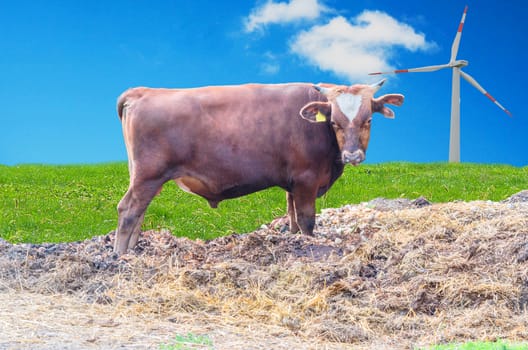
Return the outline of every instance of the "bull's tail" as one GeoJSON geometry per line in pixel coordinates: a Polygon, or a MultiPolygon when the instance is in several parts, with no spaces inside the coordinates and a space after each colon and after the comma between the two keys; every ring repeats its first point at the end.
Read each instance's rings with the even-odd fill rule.
{"type": "Polygon", "coordinates": [[[128,106],[131,92],[134,89],[129,89],[121,94],[118,99],[117,102],[117,111],[119,119],[122,121],[126,114],[126,107],[128,106]]]}
{"type": "Polygon", "coordinates": [[[131,106],[132,102],[136,100],[142,96],[145,88],[131,88],[122,93],[119,97],[117,101],[117,111],[119,119],[122,120],[124,119],[126,115],[127,107],[131,106]]]}
{"type": "Polygon", "coordinates": [[[123,118],[123,114],[125,106],[125,104],[127,100],[126,92],[122,94],[121,94],[118,99],[117,102],[117,111],[119,119],[122,120],[123,118]]]}
{"type": "Polygon", "coordinates": [[[133,158],[131,153],[130,153],[132,149],[131,145],[131,141],[128,136],[129,132],[127,130],[131,122],[131,118],[127,118],[127,112],[136,100],[141,97],[143,93],[143,89],[139,88],[133,88],[127,90],[120,95],[117,100],[117,113],[122,125],[122,130],[128,157],[129,172],[132,177],[133,171],[133,158]]]}

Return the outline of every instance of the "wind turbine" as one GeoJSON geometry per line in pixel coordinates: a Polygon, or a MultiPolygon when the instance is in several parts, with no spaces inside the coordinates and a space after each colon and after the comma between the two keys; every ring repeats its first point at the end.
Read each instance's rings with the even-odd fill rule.
{"type": "Polygon", "coordinates": [[[411,72],[431,72],[446,68],[452,68],[452,89],[451,112],[450,131],[449,154],[449,162],[460,162],[460,75],[473,86],[487,97],[501,109],[511,117],[511,113],[506,109],[481,86],[476,80],[460,69],[468,65],[468,61],[464,60],[458,60],[456,58],[460,42],[463,27],[468,8],[466,5],[455,38],[452,45],[450,61],[446,64],[427,66],[418,68],[402,69],[389,72],[382,72],[370,73],[370,75],[406,73],[411,72]]]}

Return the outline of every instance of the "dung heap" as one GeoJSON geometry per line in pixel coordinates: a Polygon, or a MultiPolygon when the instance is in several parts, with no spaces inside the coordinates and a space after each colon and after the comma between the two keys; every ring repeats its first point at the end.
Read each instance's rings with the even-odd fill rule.
{"type": "Polygon", "coordinates": [[[134,252],[118,258],[112,251],[114,233],[80,242],[41,245],[0,243],[0,293],[4,307],[0,311],[0,349],[32,346],[42,349],[151,348],[170,341],[177,334],[207,334],[216,349],[289,349],[406,348],[446,342],[505,339],[528,341],[528,191],[523,191],[501,202],[479,201],[430,204],[425,198],[388,200],[384,199],[322,211],[318,217],[315,237],[282,233],[285,227],[270,225],[248,234],[236,234],[205,242],[173,237],[168,231],[148,231],[143,234],[134,252]]]}

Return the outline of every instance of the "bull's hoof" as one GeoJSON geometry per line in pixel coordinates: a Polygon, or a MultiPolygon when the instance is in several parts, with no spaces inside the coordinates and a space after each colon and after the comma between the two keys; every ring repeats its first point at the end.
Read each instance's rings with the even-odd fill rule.
{"type": "Polygon", "coordinates": [[[314,235],[313,231],[311,232],[302,232],[302,234],[307,236],[314,237],[315,237],[315,233],[314,235]]]}

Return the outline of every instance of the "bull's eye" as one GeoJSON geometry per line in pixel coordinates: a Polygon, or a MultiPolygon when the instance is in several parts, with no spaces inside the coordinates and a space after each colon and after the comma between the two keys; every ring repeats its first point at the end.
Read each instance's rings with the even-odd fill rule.
{"type": "Polygon", "coordinates": [[[340,127],[336,122],[332,120],[331,123],[332,127],[335,129],[340,129],[340,127]]]}

